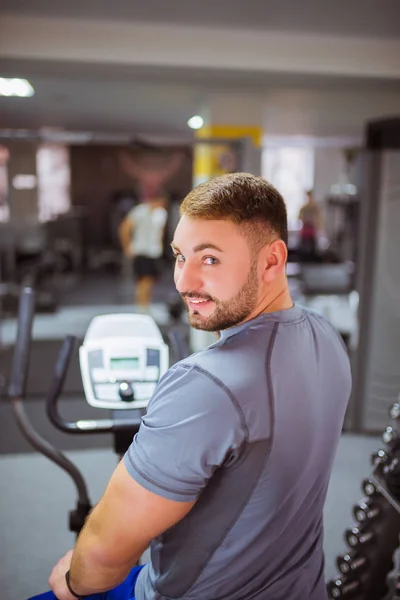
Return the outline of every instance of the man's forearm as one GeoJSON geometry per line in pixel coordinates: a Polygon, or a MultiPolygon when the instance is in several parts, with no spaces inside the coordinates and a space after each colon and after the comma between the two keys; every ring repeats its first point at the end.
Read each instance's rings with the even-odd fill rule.
{"type": "Polygon", "coordinates": [[[91,557],[78,555],[75,559],[75,553],[74,551],[70,572],[70,578],[69,582],[72,589],[75,593],[83,596],[108,591],[123,582],[129,573],[134,563],[123,568],[104,564],[91,557]]]}
{"type": "Polygon", "coordinates": [[[92,514],[79,538],[72,558],[70,570],[70,585],[74,592],[81,595],[87,595],[106,591],[116,586],[125,580],[131,569],[140,557],[142,552],[138,550],[136,556],[129,556],[124,563],[120,558],[117,560],[113,559],[112,542],[108,546],[106,540],[102,539],[101,532],[96,532],[95,521],[96,517],[92,514]]]}

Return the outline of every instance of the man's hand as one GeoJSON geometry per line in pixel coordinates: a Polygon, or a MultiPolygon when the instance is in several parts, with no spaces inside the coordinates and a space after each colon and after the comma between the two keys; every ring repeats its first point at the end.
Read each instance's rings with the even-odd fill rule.
{"type": "Polygon", "coordinates": [[[75,600],[74,596],[69,592],[66,582],[65,577],[66,572],[69,570],[73,553],[73,550],[69,550],[58,562],[53,569],[49,579],[49,583],[50,587],[54,593],[58,600],[75,600]]]}

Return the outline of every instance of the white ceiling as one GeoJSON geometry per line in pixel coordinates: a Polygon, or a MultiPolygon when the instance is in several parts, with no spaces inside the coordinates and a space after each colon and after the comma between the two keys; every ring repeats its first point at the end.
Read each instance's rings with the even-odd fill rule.
{"type": "Polygon", "coordinates": [[[43,127],[62,127],[69,130],[116,132],[124,134],[156,133],[175,134],[191,140],[192,134],[185,123],[194,114],[202,114],[210,98],[219,94],[228,105],[233,97],[244,97],[242,122],[250,122],[254,115],[246,115],[246,98],[264,101],[273,117],[269,118],[268,129],[276,134],[298,133],[320,135],[359,135],[359,121],[370,116],[371,107],[382,105],[382,95],[393,99],[386,110],[396,109],[396,97],[400,102],[400,82],[385,82],[360,79],[356,81],[346,78],[319,77],[220,71],[214,72],[197,71],[193,72],[177,69],[139,68],[94,65],[13,61],[5,61],[2,74],[28,77],[36,91],[33,98],[0,98],[0,129],[35,129],[43,127]],[[362,106],[358,107],[357,98],[362,99],[362,106]],[[354,117],[358,128],[353,128],[354,117]]]}
{"type": "Polygon", "coordinates": [[[344,35],[361,35],[385,37],[400,37],[400,0],[303,0],[67,0],[0,0],[0,10],[5,10],[41,16],[68,17],[91,19],[145,21],[162,23],[185,24],[225,27],[255,28],[259,29],[329,33],[344,35]]]}
{"type": "MultiPolygon", "coordinates": [[[[0,129],[36,129],[42,127],[61,127],[71,130],[91,130],[126,133],[171,133],[191,138],[186,123],[188,118],[207,107],[213,94],[225,94],[227,99],[233,95],[246,93],[268,104],[271,93],[277,98],[271,108],[268,124],[275,134],[294,132],[319,135],[358,135],[364,119],[381,110],[396,111],[396,98],[400,98],[400,79],[384,79],[376,78],[268,73],[237,70],[138,66],[53,60],[50,50],[48,60],[25,57],[6,57],[1,62],[0,76],[28,77],[37,92],[31,99],[0,98],[0,129]],[[280,104],[287,105],[286,111],[279,112],[280,104]],[[310,117],[310,106],[316,114],[310,117]],[[322,106],[323,117],[317,114],[322,106]],[[357,97],[362,105],[358,110],[357,97]]],[[[282,31],[328,33],[340,36],[369,36],[383,38],[400,38],[400,0],[338,0],[329,3],[319,0],[107,0],[0,0],[0,12],[41,17],[138,21],[234,28],[250,28],[282,31]]]]}
{"type": "Polygon", "coordinates": [[[2,72],[17,74],[29,78],[36,91],[32,98],[0,98],[0,127],[34,128],[39,127],[60,126],[70,129],[76,129],[125,132],[130,129],[132,131],[187,131],[186,122],[194,113],[199,111],[202,89],[198,84],[178,81],[169,82],[155,73],[149,76],[139,75],[133,71],[117,74],[118,68],[95,70],[92,65],[79,65],[75,69],[62,64],[56,65],[31,64],[17,67],[8,63],[2,72]]]}

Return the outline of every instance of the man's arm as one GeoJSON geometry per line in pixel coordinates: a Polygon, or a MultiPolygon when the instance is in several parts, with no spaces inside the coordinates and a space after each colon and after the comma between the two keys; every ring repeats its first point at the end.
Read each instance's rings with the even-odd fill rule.
{"type": "Polygon", "coordinates": [[[70,583],[74,592],[85,595],[106,590],[123,581],[150,541],[184,518],[194,505],[217,468],[224,464],[231,451],[238,452],[247,436],[239,414],[226,390],[205,372],[192,366],[177,363],[161,379],[151,400],[138,432],[124,457],[124,462],[119,464],[101,500],[90,516],[79,538],[73,555],[67,554],[54,569],[49,583],[59,600],[73,600],[65,582],[65,573],[70,568],[70,583]]]}
{"type": "Polygon", "coordinates": [[[134,223],[129,213],[123,220],[119,226],[118,233],[122,249],[125,255],[129,257],[131,255],[130,248],[132,240],[132,235],[134,227],[134,223]]]}
{"type": "MultiPolygon", "coordinates": [[[[102,498],[90,515],[78,539],[72,558],[70,569],[70,584],[75,593],[85,595],[106,591],[121,583],[153,539],[182,519],[192,508],[196,502],[180,502],[164,498],[149,491],[140,485],[129,475],[122,460],[115,471],[102,498]]],[[[70,597],[65,584],[65,569],[58,569],[48,582],[60,600],[70,597]]]]}

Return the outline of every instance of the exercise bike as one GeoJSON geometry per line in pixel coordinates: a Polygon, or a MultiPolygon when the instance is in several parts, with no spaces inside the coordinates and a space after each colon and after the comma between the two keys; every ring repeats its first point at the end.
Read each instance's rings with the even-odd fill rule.
{"type": "MultiPolygon", "coordinates": [[[[51,423],[61,431],[75,435],[109,433],[113,435],[115,451],[120,459],[127,450],[139,428],[141,421],[158,381],[169,367],[170,359],[169,347],[165,342],[154,319],[148,315],[128,313],[124,314],[108,314],[95,317],[90,324],[79,350],[79,357],[84,393],[89,405],[109,411],[109,418],[67,421],[61,416],[58,405],[74,348],[77,341],[73,336],[66,337],[60,349],[56,363],[52,383],[46,399],[46,412],[51,423]]],[[[23,435],[34,448],[60,467],[73,479],[77,492],[76,508],[69,513],[69,529],[78,536],[92,507],[86,483],[79,469],[63,453],[53,446],[33,428],[26,415],[24,405],[30,354],[31,333],[35,310],[35,291],[27,286],[21,294],[18,315],[18,326],[8,394],[11,401],[16,421],[23,435]]],[[[188,355],[188,351],[178,329],[172,329],[168,334],[171,350],[178,361],[188,355]]]]}

